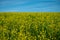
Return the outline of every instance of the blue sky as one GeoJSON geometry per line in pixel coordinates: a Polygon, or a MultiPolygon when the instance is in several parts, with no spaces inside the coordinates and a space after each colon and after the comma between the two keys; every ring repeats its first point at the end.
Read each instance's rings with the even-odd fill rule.
{"type": "Polygon", "coordinates": [[[60,12],[60,0],[0,0],[0,12],[60,12]]]}

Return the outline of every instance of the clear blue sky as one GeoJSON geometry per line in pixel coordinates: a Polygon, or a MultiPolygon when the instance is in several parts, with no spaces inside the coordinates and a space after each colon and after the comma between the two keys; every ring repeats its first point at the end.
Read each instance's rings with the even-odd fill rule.
{"type": "Polygon", "coordinates": [[[60,0],[0,0],[0,12],[60,12],[60,0]]]}

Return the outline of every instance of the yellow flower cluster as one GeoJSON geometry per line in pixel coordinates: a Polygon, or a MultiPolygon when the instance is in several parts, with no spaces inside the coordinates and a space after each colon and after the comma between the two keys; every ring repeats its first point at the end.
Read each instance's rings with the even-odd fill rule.
{"type": "Polygon", "coordinates": [[[60,12],[55,12],[57,13],[53,12],[44,12],[46,13],[42,12],[4,12],[6,13],[3,12],[1,13],[0,14],[0,40],[59,40],[60,38],[60,12]]]}

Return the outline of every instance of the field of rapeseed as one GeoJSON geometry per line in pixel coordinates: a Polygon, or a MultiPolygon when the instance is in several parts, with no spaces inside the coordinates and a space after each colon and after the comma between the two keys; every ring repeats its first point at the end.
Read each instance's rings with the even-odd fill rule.
{"type": "Polygon", "coordinates": [[[39,12],[41,13],[37,12],[33,13],[34,12],[29,13],[31,12],[20,12],[22,13],[16,12],[0,12],[0,40],[59,40],[60,38],[60,13],[59,12],[53,13],[55,12],[39,12]]]}

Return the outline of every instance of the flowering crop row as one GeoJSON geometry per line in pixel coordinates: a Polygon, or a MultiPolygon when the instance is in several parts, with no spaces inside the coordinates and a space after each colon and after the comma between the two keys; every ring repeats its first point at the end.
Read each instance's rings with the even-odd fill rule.
{"type": "Polygon", "coordinates": [[[0,13],[0,40],[59,40],[60,38],[60,13],[56,12],[58,13],[53,13],[55,12],[51,13],[50,12],[44,13],[37,13],[39,12],[35,13],[31,12],[32,13],[27,12],[29,13],[25,12],[21,13],[17,12],[13,12],[9,13],[11,12],[8,12],[4,13],[0,13]]]}

